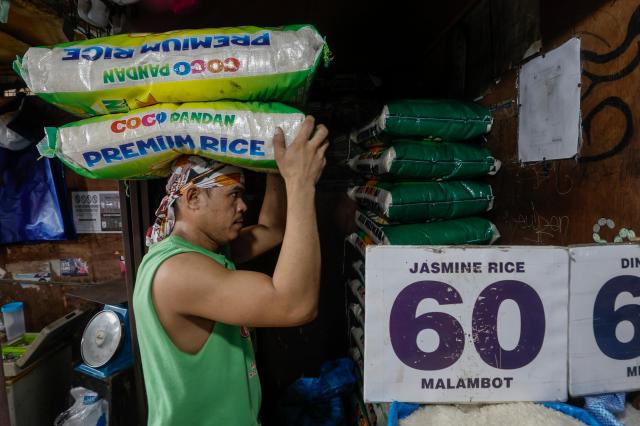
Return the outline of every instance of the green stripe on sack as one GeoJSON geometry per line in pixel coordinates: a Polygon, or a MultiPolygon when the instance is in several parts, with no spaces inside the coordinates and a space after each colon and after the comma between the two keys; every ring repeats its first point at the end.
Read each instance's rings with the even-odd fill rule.
{"type": "Polygon", "coordinates": [[[379,225],[369,218],[365,212],[359,211],[356,215],[356,222],[359,228],[366,232],[371,238],[379,244],[400,245],[465,245],[490,244],[499,236],[494,225],[488,219],[477,217],[471,217],[437,222],[417,224],[387,225],[379,225]]]}

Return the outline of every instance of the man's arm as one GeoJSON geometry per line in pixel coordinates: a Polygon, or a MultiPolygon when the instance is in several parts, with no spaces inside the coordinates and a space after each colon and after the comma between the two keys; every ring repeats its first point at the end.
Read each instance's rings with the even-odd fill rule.
{"type": "Polygon", "coordinates": [[[238,238],[231,243],[232,258],[234,262],[239,263],[246,262],[264,253],[282,243],[284,235],[287,209],[287,200],[284,180],[279,175],[273,174],[267,174],[265,193],[263,202],[258,221],[258,224],[246,227],[242,229],[238,238]]]}
{"type": "Polygon", "coordinates": [[[315,209],[315,187],[326,162],[324,156],[327,146],[326,139],[328,132],[324,126],[318,126],[313,137],[314,121],[312,117],[307,117],[299,134],[291,145],[286,149],[282,133],[277,134],[274,140],[276,159],[286,185],[287,203],[287,218],[283,242],[273,278],[260,273],[245,271],[230,271],[202,254],[194,253],[184,253],[173,257],[164,262],[157,271],[153,287],[153,299],[156,306],[184,316],[195,316],[226,323],[253,326],[294,326],[310,321],[316,315],[320,281],[320,248],[315,209]]]}

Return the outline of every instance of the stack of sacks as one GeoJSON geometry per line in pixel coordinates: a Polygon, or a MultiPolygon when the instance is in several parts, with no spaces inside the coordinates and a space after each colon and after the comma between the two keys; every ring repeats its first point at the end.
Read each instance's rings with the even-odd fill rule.
{"type": "MultiPolygon", "coordinates": [[[[364,150],[349,160],[349,167],[370,179],[366,184],[351,187],[347,193],[359,206],[355,219],[359,231],[348,236],[346,240],[359,255],[352,265],[354,278],[348,280],[347,285],[351,294],[350,311],[351,354],[362,366],[364,326],[357,318],[363,318],[365,285],[364,268],[365,249],[367,245],[450,245],[491,244],[500,237],[497,228],[488,220],[479,216],[493,207],[493,196],[491,185],[473,179],[495,174],[501,165],[487,149],[477,143],[461,142],[479,138],[490,130],[492,119],[488,109],[476,104],[451,100],[407,100],[387,104],[378,118],[360,130],[352,133],[351,140],[364,150]]],[[[385,417],[387,407],[382,404],[366,404],[381,412],[376,418],[385,417]]]]}
{"type": "MultiPolygon", "coordinates": [[[[349,188],[349,196],[357,202],[361,210],[356,213],[356,225],[376,244],[407,245],[440,245],[489,244],[495,241],[499,235],[494,225],[486,219],[476,216],[490,209],[493,203],[492,189],[488,184],[471,180],[496,173],[501,165],[487,149],[477,144],[463,143],[459,141],[480,137],[490,130],[492,121],[489,111],[480,105],[458,101],[410,100],[389,103],[374,122],[352,135],[352,139],[370,149],[349,160],[349,166],[372,179],[366,185],[349,188]]],[[[350,236],[349,241],[357,241],[357,236],[350,236]]],[[[361,248],[363,241],[356,243],[361,248]]]]}
{"type": "Polygon", "coordinates": [[[122,35],[67,43],[51,47],[30,48],[23,57],[14,63],[14,68],[36,95],[80,117],[93,117],[56,128],[46,128],[47,137],[39,145],[40,152],[47,157],[57,157],[79,174],[92,178],[125,179],[167,176],[171,162],[181,154],[194,154],[258,171],[276,171],[271,139],[277,126],[284,130],[286,143],[292,142],[304,119],[304,113],[279,101],[300,106],[305,100],[316,69],[327,48],[322,37],[310,24],[274,28],[245,27],[176,31],[160,34],[122,35]]]}
{"type": "Polygon", "coordinates": [[[364,244],[372,243],[364,232],[359,232],[351,235],[352,241],[347,241],[357,248],[354,252],[354,256],[349,256],[345,259],[351,264],[347,274],[346,286],[347,290],[347,311],[350,344],[349,353],[357,366],[358,385],[352,396],[350,403],[351,411],[355,415],[352,423],[361,426],[383,426],[387,424],[387,413],[389,409],[389,404],[373,404],[365,403],[363,399],[364,355],[364,317],[365,295],[364,244]],[[351,262],[354,257],[355,261],[351,262]]]}

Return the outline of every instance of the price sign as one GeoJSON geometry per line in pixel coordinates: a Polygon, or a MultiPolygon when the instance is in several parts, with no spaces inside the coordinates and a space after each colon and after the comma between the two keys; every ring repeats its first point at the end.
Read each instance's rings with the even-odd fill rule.
{"type": "Polygon", "coordinates": [[[564,400],[567,394],[568,254],[566,249],[533,247],[489,248],[368,246],[366,259],[365,362],[364,394],[367,401],[446,402],[488,402],[507,401],[564,400]]]}
{"type": "Polygon", "coordinates": [[[571,256],[569,362],[570,368],[570,381],[569,386],[571,394],[576,396],[592,394],[635,390],[640,389],[640,245],[618,245],[600,246],[571,247],[571,256]]]}
{"type": "Polygon", "coordinates": [[[121,233],[122,225],[119,194],[117,191],[76,191],[72,193],[72,208],[75,228],[78,233],[121,233]]]}

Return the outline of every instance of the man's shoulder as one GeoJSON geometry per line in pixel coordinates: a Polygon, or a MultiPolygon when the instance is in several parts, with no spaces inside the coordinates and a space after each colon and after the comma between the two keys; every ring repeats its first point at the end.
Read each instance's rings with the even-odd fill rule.
{"type": "Polygon", "coordinates": [[[223,265],[211,258],[201,253],[194,251],[183,252],[178,253],[164,260],[159,266],[155,274],[154,283],[155,284],[167,281],[171,283],[183,283],[190,284],[195,280],[199,280],[230,272],[223,265]]]}

